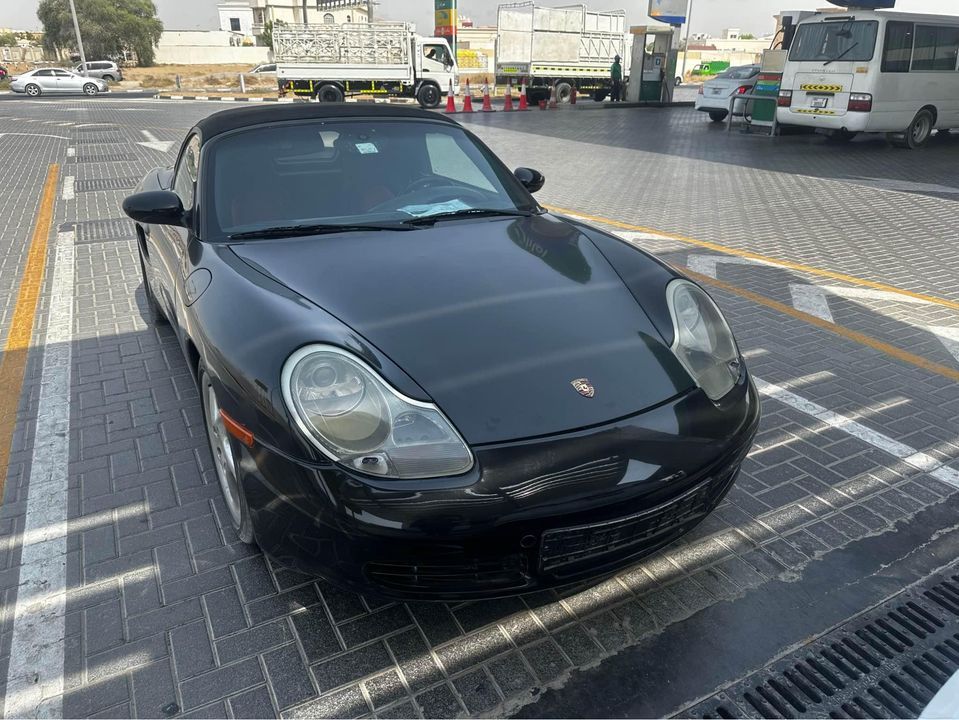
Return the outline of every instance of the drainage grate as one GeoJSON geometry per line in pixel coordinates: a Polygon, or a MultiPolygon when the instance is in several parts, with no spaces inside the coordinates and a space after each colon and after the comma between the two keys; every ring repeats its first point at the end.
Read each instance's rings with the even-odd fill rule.
{"type": "Polygon", "coordinates": [[[135,238],[133,223],[127,218],[106,219],[71,223],[61,226],[61,230],[73,229],[76,233],[75,240],[76,244],[131,240],[135,238]]]}
{"type": "Polygon", "coordinates": [[[87,154],[79,155],[76,156],[76,162],[88,163],[107,162],[134,161],[139,160],[136,156],[128,154],[87,154]]]}
{"type": "Polygon", "coordinates": [[[119,133],[116,133],[110,137],[96,136],[91,136],[87,137],[83,136],[79,136],[74,140],[75,144],[88,144],[92,145],[114,143],[118,143],[122,141],[121,137],[119,133]]]}
{"type": "Polygon", "coordinates": [[[117,127],[111,124],[109,125],[83,126],[75,128],[78,133],[89,133],[112,132],[117,131],[117,127]]]}
{"type": "Polygon", "coordinates": [[[959,575],[939,575],[930,582],[904,592],[891,601],[847,623],[793,654],[780,660],[683,713],[694,718],[762,718],[827,717],[837,719],[856,718],[916,718],[936,693],[959,668],[959,575]]]}
{"type": "Polygon", "coordinates": [[[139,179],[130,177],[123,177],[119,178],[100,178],[75,181],[75,188],[76,192],[82,192],[133,189],[136,185],[139,179]]]}

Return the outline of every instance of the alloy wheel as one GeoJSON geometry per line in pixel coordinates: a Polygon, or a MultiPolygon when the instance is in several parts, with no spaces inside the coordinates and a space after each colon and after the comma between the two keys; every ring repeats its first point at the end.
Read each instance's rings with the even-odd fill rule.
{"type": "Polygon", "coordinates": [[[212,383],[207,379],[204,389],[205,396],[206,424],[215,467],[225,502],[235,524],[239,526],[241,518],[240,502],[235,459],[229,435],[224,424],[215,390],[212,383]]]}

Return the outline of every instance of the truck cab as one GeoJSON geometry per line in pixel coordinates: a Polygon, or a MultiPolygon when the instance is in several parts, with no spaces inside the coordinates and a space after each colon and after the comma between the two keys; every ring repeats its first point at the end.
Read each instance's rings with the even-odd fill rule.
{"type": "MultiPolygon", "coordinates": [[[[441,97],[448,92],[452,83],[453,91],[458,93],[458,67],[448,42],[445,38],[428,38],[415,36],[414,71],[418,88],[417,98],[422,94],[426,100],[431,100],[427,86],[435,84],[439,92],[436,98],[437,106],[441,97]]],[[[432,102],[423,103],[433,107],[432,102]]]]}

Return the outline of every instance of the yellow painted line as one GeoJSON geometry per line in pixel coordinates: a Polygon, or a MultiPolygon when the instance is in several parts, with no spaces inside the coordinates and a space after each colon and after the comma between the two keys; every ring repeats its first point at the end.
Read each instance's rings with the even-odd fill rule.
{"type": "Polygon", "coordinates": [[[31,344],[37,307],[45,269],[47,254],[47,244],[52,222],[60,168],[58,164],[51,164],[44,185],[38,214],[35,221],[33,234],[19,288],[15,307],[0,364],[0,503],[2,505],[12,440],[22,388],[28,351],[31,344]]]}
{"type": "Polygon", "coordinates": [[[797,271],[861,286],[901,295],[952,309],[959,310],[959,302],[915,292],[882,283],[756,253],[643,226],[635,225],[553,206],[545,206],[553,211],[578,217],[593,222],[604,224],[621,229],[657,235],[688,244],[726,254],[772,264],[797,271]]]}
{"type": "Polygon", "coordinates": [[[928,371],[938,374],[955,381],[959,382],[959,370],[937,363],[866,335],[837,325],[751,291],[691,271],[682,267],[680,271],[701,283],[713,286],[747,299],[751,301],[813,325],[849,340],[856,342],[928,371]]]}

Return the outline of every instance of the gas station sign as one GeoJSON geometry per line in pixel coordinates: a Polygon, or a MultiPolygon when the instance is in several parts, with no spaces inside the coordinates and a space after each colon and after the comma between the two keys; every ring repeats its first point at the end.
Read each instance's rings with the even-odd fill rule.
{"type": "Polygon", "coordinates": [[[649,0],[649,6],[648,15],[654,19],[672,25],[681,25],[685,23],[687,18],[687,0],[649,0]]]}
{"type": "Polygon", "coordinates": [[[435,0],[434,8],[435,12],[434,20],[435,28],[434,32],[436,37],[442,37],[448,40],[453,51],[454,57],[456,56],[456,30],[458,23],[456,0],[435,0]]]}

